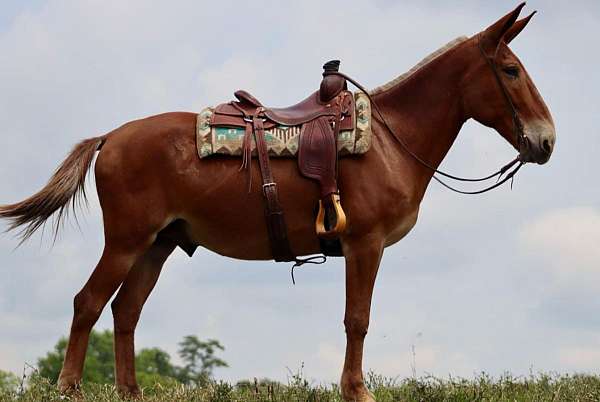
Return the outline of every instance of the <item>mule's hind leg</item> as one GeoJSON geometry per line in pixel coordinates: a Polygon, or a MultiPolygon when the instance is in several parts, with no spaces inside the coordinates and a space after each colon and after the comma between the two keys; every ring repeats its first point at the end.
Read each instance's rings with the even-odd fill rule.
{"type": "Polygon", "coordinates": [[[134,332],[144,304],[156,283],[164,263],[176,246],[171,240],[163,239],[159,237],[147,252],[138,259],[119,290],[115,299],[111,304],[114,320],[115,359],[116,365],[116,384],[119,392],[127,396],[135,396],[139,394],[139,390],[136,379],[135,368],[134,332]]]}
{"type": "Polygon", "coordinates": [[[84,363],[90,332],[100,315],[105,305],[125,279],[136,261],[154,242],[158,233],[164,226],[166,220],[164,211],[142,209],[136,208],[135,199],[124,196],[110,198],[103,203],[103,192],[98,191],[104,215],[105,245],[101,259],[83,288],[74,298],[74,314],[66,353],[58,384],[60,391],[67,391],[76,389],[81,381],[84,363]]]}
{"type": "Polygon", "coordinates": [[[66,391],[77,389],[81,380],[84,363],[90,332],[100,315],[107,302],[124,280],[135,261],[148,247],[147,243],[139,242],[137,245],[129,248],[120,246],[115,243],[106,243],[103,254],[97,266],[83,288],[74,298],[74,314],[63,366],[59,377],[58,384],[60,391],[66,391]]]}

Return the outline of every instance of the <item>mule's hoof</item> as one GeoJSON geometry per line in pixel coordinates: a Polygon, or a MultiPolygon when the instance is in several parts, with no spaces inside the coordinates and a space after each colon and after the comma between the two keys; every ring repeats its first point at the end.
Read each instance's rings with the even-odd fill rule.
{"type": "Polygon", "coordinates": [[[373,395],[367,390],[365,388],[365,391],[359,395],[349,396],[343,393],[343,397],[344,401],[349,402],[376,402],[373,395]]]}
{"type": "Polygon", "coordinates": [[[365,391],[364,393],[358,396],[349,398],[345,398],[343,399],[347,402],[377,402],[373,396],[369,391],[365,391]]]}
{"type": "Polygon", "coordinates": [[[141,391],[137,384],[133,385],[118,385],[117,388],[118,392],[121,397],[121,398],[129,400],[136,400],[141,399],[142,395],[141,391]]]}
{"type": "Polygon", "coordinates": [[[346,381],[342,380],[341,389],[342,396],[345,402],[376,402],[374,397],[368,390],[362,381],[358,382],[354,382],[346,381]]]}
{"type": "Polygon", "coordinates": [[[57,387],[60,393],[69,396],[74,395],[80,393],[80,386],[79,381],[74,379],[64,378],[59,378],[58,382],[57,387]]]}

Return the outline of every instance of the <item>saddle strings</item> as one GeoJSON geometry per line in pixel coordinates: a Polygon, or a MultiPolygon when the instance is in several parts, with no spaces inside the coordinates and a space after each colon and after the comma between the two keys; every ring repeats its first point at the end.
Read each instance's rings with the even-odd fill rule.
{"type": "Polygon", "coordinates": [[[252,189],[252,144],[253,128],[250,120],[251,116],[247,114],[245,110],[240,107],[237,103],[232,101],[233,102],[228,103],[242,113],[246,122],[244,135],[242,143],[242,162],[240,167],[237,171],[247,170],[248,194],[250,194],[252,189]]]}
{"type": "Polygon", "coordinates": [[[515,175],[525,162],[521,161],[519,155],[514,159],[502,167],[496,172],[481,178],[465,178],[449,174],[438,169],[432,166],[413,152],[388,124],[378,106],[368,91],[354,79],[343,73],[334,71],[328,71],[323,75],[338,75],[350,82],[360,90],[367,96],[387,130],[391,133],[394,138],[408,154],[425,167],[440,175],[457,181],[468,182],[479,182],[488,180],[498,176],[497,182],[495,184],[478,191],[465,191],[457,189],[449,185],[434,175],[432,177],[445,187],[457,193],[470,195],[481,194],[494,189],[500,186],[509,180],[513,180],[515,175]],[[512,170],[501,180],[502,176],[515,165],[518,165],[512,170]]]}
{"type": "Polygon", "coordinates": [[[310,256],[312,257],[302,258],[296,257],[293,265],[291,269],[291,277],[293,285],[295,285],[295,279],[294,272],[295,268],[299,268],[305,264],[310,264],[319,265],[324,264],[327,260],[327,256],[323,255],[310,256]]]}

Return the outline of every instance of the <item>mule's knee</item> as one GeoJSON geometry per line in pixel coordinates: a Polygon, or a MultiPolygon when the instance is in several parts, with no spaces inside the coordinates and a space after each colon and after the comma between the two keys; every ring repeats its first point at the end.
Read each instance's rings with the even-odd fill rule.
{"type": "Polygon", "coordinates": [[[367,333],[369,324],[369,317],[353,316],[348,316],[344,319],[344,323],[346,332],[349,336],[365,337],[367,333]]]}

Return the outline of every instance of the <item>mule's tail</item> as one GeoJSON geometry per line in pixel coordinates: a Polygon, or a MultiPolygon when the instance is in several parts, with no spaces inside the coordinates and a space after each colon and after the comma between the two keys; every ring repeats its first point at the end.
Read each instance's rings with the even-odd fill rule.
{"type": "Polygon", "coordinates": [[[58,213],[54,222],[54,232],[56,236],[62,220],[69,210],[70,204],[74,211],[81,201],[87,202],[84,185],[89,170],[91,166],[96,152],[104,144],[105,136],[87,139],[77,144],[68,156],[58,168],[44,188],[32,196],[20,202],[10,205],[0,206],[0,218],[6,218],[12,222],[7,230],[13,230],[21,227],[22,229],[19,234],[21,238],[21,243],[25,241],[38,229],[56,212],[58,213]]]}

